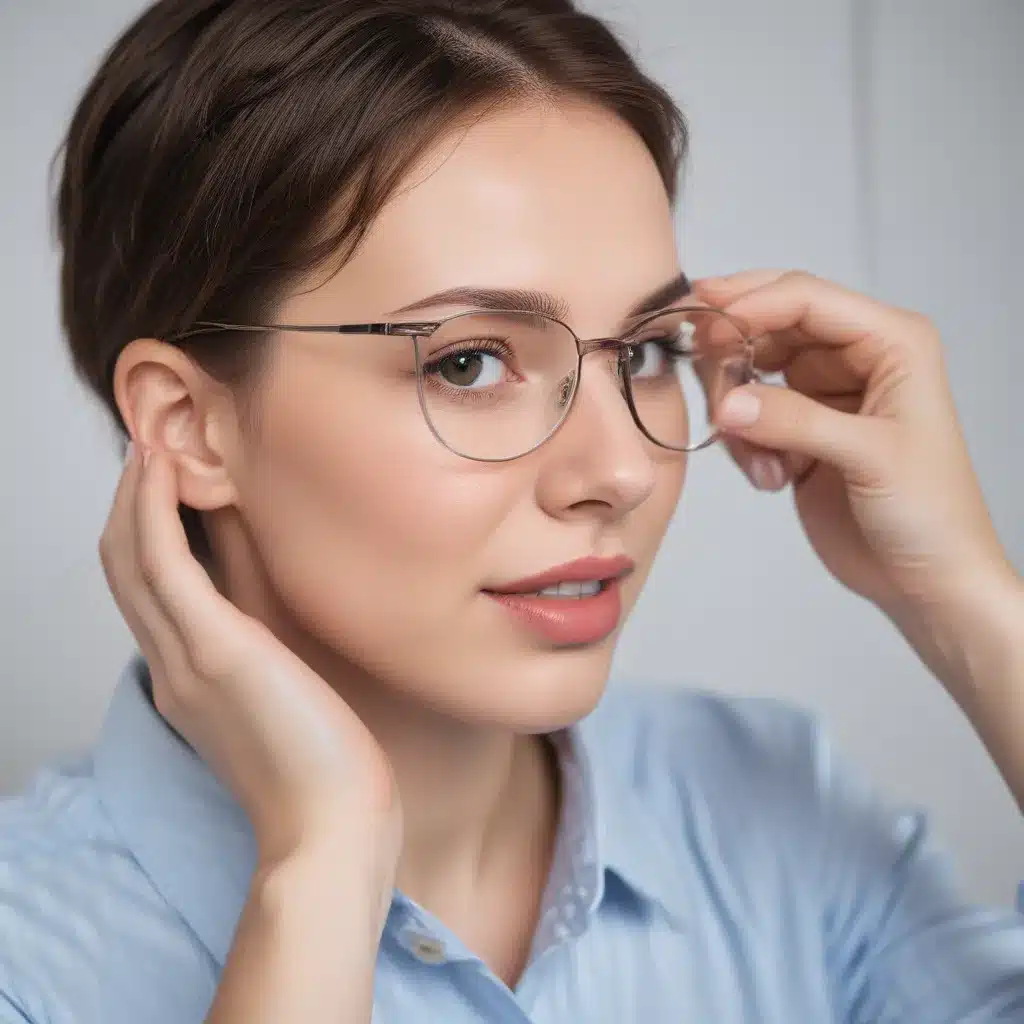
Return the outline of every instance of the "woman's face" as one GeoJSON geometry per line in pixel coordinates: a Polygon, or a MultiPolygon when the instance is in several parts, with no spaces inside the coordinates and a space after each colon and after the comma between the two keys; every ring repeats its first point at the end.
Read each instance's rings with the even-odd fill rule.
{"type": "MultiPolygon", "coordinates": [[[[259,567],[257,578],[273,597],[247,598],[282,619],[277,628],[308,636],[345,666],[408,698],[460,720],[530,731],[552,729],[588,713],[604,687],[618,630],[637,597],[679,497],[686,458],[647,442],[631,418],[607,354],[587,356],[572,413],[555,436],[531,454],[507,463],[478,463],[459,456],[440,445],[425,421],[417,398],[412,341],[401,337],[286,334],[276,343],[259,398],[259,429],[245,440],[232,466],[240,524],[227,544],[259,567]],[[579,644],[558,631],[512,610],[487,591],[587,556],[627,556],[636,568],[618,584],[622,616],[608,634],[579,644]]],[[[655,165],[638,137],[607,113],[587,106],[532,106],[491,114],[431,153],[379,216],[354,258],[331,281],[288,300],[278,312],[280,323],[329,323],[436,319],[471,307],[448,303],[400,313],[423,297],[462,286],[543,291],[565,302],[566,320],[581,338],[619,334],[630,307],[680,274],[670,208],[655,165]]]]}

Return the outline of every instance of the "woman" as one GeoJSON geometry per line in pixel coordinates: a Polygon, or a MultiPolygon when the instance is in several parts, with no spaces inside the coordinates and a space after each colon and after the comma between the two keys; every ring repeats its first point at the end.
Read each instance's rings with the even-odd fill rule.
{"type": "Polygon", "coordinates": [[[756,487],[794,490],[798,515],[826,569],[886,613],[961,706],[1024,807],[1024,587],[994,534],[956,422],[937,333],[926,320],[801,273],[755,272],[691,283],[680,273],[671,210],[686,136],[681,115],[599,23],[560,0],[160,0],[114,45],[77,109],[68,137],[59,197],[65,326],[78,370],[133,442],[100,549],[110,586],[145,658],[127,669],[91,757],[43,777],[0,818],[0,1022],[506,1021],[1024,1021],[1024,918],[963,906],[918,817],[891,814],[844,771],[806,715],[764,702],[685,693],[603,693],[616,636],[645,578],[678,499],[688,459],[720,437],[756,487]],[[788,388],[758,382],[781,371],[788,388]]]}

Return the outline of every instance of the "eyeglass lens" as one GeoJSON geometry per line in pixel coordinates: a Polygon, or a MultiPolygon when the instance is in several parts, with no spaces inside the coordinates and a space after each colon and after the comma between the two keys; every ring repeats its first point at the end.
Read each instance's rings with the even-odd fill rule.
{"type": "MultiPolygon", "coordinates": [[[[448,448],[471,459],[509,460],[530,451],[552,434],[566,417],[578,382],[579,355],[575,337],[563,323],[536,314],[503,311],[469,313],[446,320],[433,334],[416,339],[421,403],[431,428],[448,448]]],[[[728,390],[749,378],[749,347],[739,326],[726,315],[706,309],[670,310],[644,321],[625,338],[628,345],[619,365],[626,369],[620,384],[644,432],[654,443],[687,452],[703,446],[714,438],[713,418],[716,407],[728,390]]]]}

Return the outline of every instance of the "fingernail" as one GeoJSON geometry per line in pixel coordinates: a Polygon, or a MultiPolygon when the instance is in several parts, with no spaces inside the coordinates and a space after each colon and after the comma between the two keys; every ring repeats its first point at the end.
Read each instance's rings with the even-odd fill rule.
{"type": "Polygon", "coordinates": [[[697,279],[691,283],[695,286],[701,288],[714,289],[723,286],[727,279],[723,277],[708,277],[697,279]]]}
{"type": "Polygon", "coordinates": [[[786,481],[786,471],[780,459],[774,455],[757,454],[752,457],[748,474],[756,487],[761,490],[775,491],[783,487],[786,481]]]}
{"type": "Polygon", "coordinates": [[[148,447],[144,447],[142,450],[142,464],[144,468],[148,465],[150,458],[152,454],[152,449],[148,447]]]}
{"type": "Polygon", "coordinates": [[[129,440],[126,447],[124,455],[124,461],[126,465],[130,464],[134,457],[135,449],[133,441],[129,440]]]}
{"type": "Polygon", "coordinates": [[[730,392],[723,398],[718,410],[717,419],[720,426],[742,427],[751,425],[756,422],[760,415],[762,402],[759,397],[749,391],[737,389],[730,392]]]}

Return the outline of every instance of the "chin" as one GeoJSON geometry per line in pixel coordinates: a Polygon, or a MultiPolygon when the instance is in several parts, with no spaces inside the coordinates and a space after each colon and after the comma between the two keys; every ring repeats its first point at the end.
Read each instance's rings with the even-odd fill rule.
{"type": "Polygon", "coordinates": [[[458,709],[448,706],[449,713],[468,722],[507,729],[520,733],[546,733],[567,727],[587,716],[599,703],[607,685],[616,638],[612,636],[596,644],[535,651],[492,661],[461,690],[458,709]]]}

